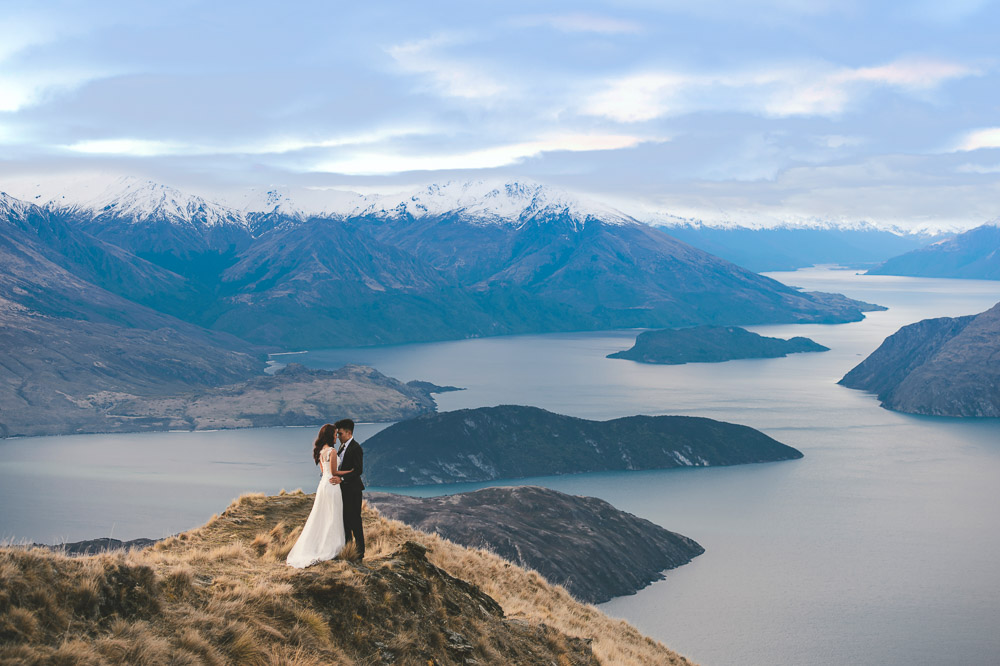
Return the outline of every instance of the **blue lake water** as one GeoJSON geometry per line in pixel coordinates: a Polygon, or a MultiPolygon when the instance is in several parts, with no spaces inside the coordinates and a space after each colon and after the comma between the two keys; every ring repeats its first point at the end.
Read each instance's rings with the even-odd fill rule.
{"type": "MultiPolygon", "coordinates": [[[[468,388],[437,396],[441,410],[501,404],[526,404],[596,420],[642,413],[698,415],[750,425],[806,453],[802,460],[739,467],[593,474],[518,480],[567,492],[594,496],[699,541],[707,553],[638,593],[602,604],[604,612],[625,618],[647,633],[702,664],[1000,664],[1000,420],[960,420],[903,415],[881,409],[873,396],[837,386],[835,382],[901,326],[924,318],[978,313],[1000,301],[1000,283],[855,275],[853,271],[818,268],[771,276],[810,290],[834,291],[891,307],[853,324],[757,326],[752,331],[784,337],[803,334],[831,348],[830,352],[715,364],[655,366],[604,358],[607,353],[630,347],[636,331],[524,336],[349,350],[323,350],[277,359],[333,368],[347,362],[368,363],[401,380],[420,379],[468,388]]],[[[310,457],[313,428],[277,428],[239,431],[50,437],[0,441],[0,538],[54,542],[110,535],[121,539],[164,536],[200,524],[243,491],[313,490],[318,478],[310,457]]],[[[414,488],[407,492],[430,495],[482,487],[478,485],[414,488]]],[[[359,426],[362,441],[385,424],[359,426]]]]}

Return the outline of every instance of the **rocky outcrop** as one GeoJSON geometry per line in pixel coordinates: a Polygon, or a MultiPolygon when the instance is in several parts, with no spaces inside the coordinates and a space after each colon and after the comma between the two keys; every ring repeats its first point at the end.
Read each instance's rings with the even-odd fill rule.
{"type": "Polygon", "coordinates": [[[149,664],[174,663],[246,664],[291,663],[312,666],[322,664],[564,664],[568,666],[595,666],[628,655],[629,664],[685,666],[689,661],[620,620],[613,620],[533,573],[490,553],[468,549],[386,518],[367,508],[362,511],[369,543],[364,562],[351,560],[349,547],[337,558],[300,570],[284,563],[313,504],[313,497],[299,492],[272,497],[244,495],[206,525],[163,540],[144,550],[75,557],[36,548],[0,546],[0,663],[149,664]]]}
{"type": "Polygon", "coordinates": [[[1000,417],[1000,303],[986,312],[973,316],[924,320],[902,328],[883,342],[881,346],[840,381],[841,386],[875,392],[884,407],[902,412],[942,416],[1000,417]]]}
{"type": "Polygon", "coordinates": [[[752,428],[698,417],[670,416],[634,416],[598,422],[557,414],[533,407],[507,405],[424,415],[392,425],[369,439],[365,446],[365,480],[372,485],[390,487],[482,481],[598,471],[658,469],[691,466],[730,465],[802,458],[801,453],[752,428]]]}
{"type": "Polygon", "coordinates": [[[421,531],[432,532],[461,545],[486,549],[521,566],[539,571],[549,582],[562,585],[581,601],[598,604],[617,596],[630,594],[663,577],[662,571],[682,566],[705,550],[691,539],[669,531],[649,521],[624,512],[597,498],[573,496],[540,487],[522,486],[489,488],[467,493],[423,498],[376,492],[367,494],[367,499],[385,516],[399,520],[421,531]]]}
{"type": "Polygon", "coordinates": [[[699,326],[683,329],[669,329],[643,332],[637,336],[634,346],[627,350],[609,354],[608,358],[627,359],[645,363],[673,365],[700,362],[721,362],[738,359],[783,357],[793,353],[829,351],[828,348],[804,337],[785,339],[762,336],[739,327],[699,326]]]}

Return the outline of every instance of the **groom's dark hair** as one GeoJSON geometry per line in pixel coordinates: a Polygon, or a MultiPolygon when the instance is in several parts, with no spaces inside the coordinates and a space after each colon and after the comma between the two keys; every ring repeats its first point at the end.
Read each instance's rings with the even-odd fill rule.
{"type": "Polygon", "coordinates": [[[353,434],[355,425],[354,420],[347,418],[336,421],[334,424],[334,429],[342,429],[353,434]]]}

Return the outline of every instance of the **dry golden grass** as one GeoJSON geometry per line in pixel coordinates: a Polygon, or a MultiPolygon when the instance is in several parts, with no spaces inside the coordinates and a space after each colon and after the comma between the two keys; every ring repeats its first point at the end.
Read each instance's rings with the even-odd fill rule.
{"type": "Polygon", "coordinates": [[[335,560],[297,571],[283,564],[307,517],[313,498],[300,490],[271,497],[260,494],[243,495],[204,525],[140,551],[73,558],[42,549],[0,548],[0,663],[129,664],[246,664],[308,666],[316,664],[364,664],[380,662],[379,654],[389,654],[400,664],[458,664],[471,657],[482,663],[588,663],[584,638],[602,665],[691,663],[622,621],[609,618],[593,607],[576,602],[563,588],[548,584],[538,573],[519,568],[491,553],[467,548],[385,518],[366,505],[363,512],[368,550],[363,564],[354,561],[353,543],[335,560]],[[427,561],[455,578],[470,582],[498,602],[508,620],[487,612],[479,601],[459,612],[453,608],[480,593],[427,569],[427,561]],[[406,542],[414,542],[426,549],[426,561],[408,554],[406,542]]]}

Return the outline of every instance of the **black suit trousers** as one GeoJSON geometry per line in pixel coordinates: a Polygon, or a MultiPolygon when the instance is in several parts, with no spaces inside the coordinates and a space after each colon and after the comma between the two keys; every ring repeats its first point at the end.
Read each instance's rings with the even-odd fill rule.
{"type": "Polygon", "coordinates": [[[343,508],[343,519],[346,541],[354,540],[359,557],[363,557],[365,552],[365,544],[361,514],[362,500],[362,490],[358,488],[344,488],[345,483],[341,485],[343,508]]]}

